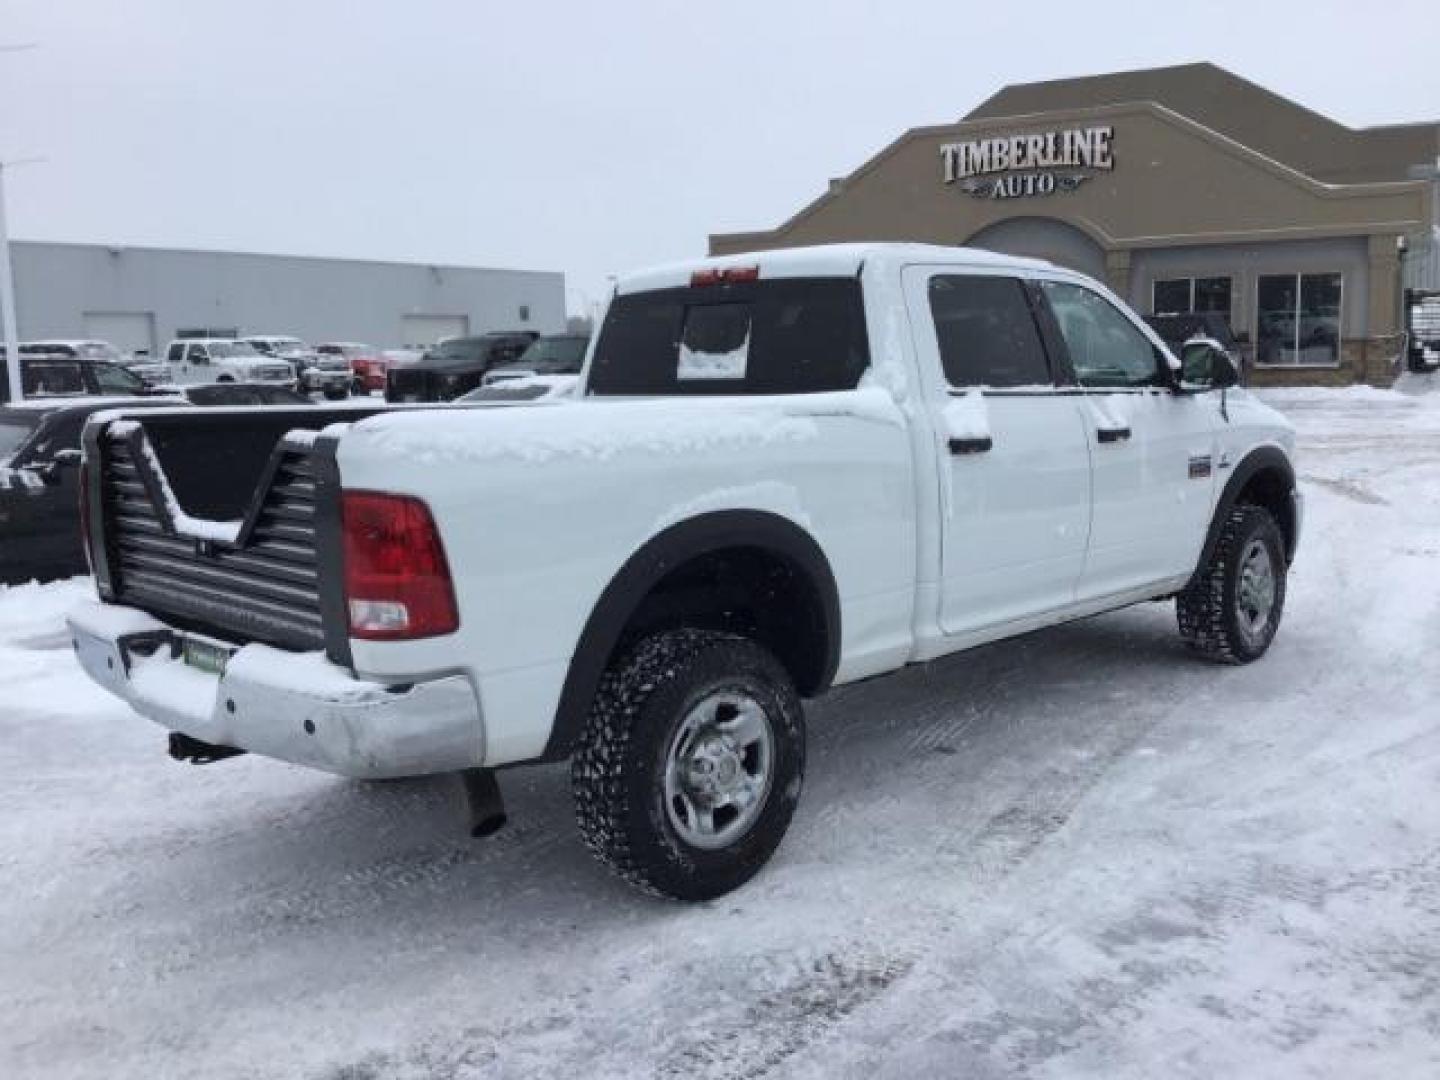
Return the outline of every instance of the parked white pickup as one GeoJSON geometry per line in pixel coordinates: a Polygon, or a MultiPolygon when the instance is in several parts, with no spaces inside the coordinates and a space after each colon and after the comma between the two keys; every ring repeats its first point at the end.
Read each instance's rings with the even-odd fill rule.
{"type": "Polygon", "coordinates": [[[167,346],[166,357],[173,384],[184,385],[223,382],[262,382],[282,384],[294,387],[297,381],[295,368],[285,360],[266,357],[247,342],[231,339],[197,338],[174,340],[167,346]]]}
{"type": "Polygon", "coordinates": [[[136,483],[197,420],[152,410],[121,430],[90,431],[93,560],[104,603],[74,612],[70,625],[85,669],[141,711],[182,736],[180,757],[242,748],[356,777],[466,770],[483,796],[498,765],[569,757],[580,826],[592,850],[629,880],[665,896],[714,897],[750,878],[780,843],[800,793],[804,758],[802,698],[968,647],[1140,601],[1177,597],[1181,635],[1205,656],[1236,663],[1260,657],[1277,629],[1300,525],[1288,423],[1240,388],[1232,362],[1200,343],[1180,361],[1115,296],[1088,278],[1041,262],[971,250],[901,245],[851,245],[705,259],[620,279],[572,402],[506,408],[399,409],[341,424],[299,416],[270,459],[274,482],[245,509],[233,546],[176,525],[161,506],[151,527],[136,483]]]}

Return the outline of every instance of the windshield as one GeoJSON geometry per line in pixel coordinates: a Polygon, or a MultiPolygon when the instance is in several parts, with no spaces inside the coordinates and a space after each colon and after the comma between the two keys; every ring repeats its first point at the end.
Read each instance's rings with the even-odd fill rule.
{"type": "Polygon", "coordinates": [[[580,373],[589,339],[582,337],[553,337],[536,340],[514,363],[518,366],[531,366],[555,372],[580,373]]]}
{"type": "Polygon", "coordinates": [[[130,394],[144,393],[146,387],[144,381],[127,369],[117,364],[101,363],[94,366],[93,371],[99,392],[103,394],[119,393],[130,394]]]}
{"type": "Polygon", "coordinates": [[[207,347],[211,357],[228,359],[239,358],[252,358],[260,355],[250,343],[238,342],[210,342],[207,347]]]}
{"type": "Polygon", "coordinates": [[[505,384],[482,387],[467,393],[456,399],[456,404],[490,402],[535,400],[549,395],[554,388],[548,385],[527,382],[523,385],[513,387],[505,384]]]}
{"type": "Polygon", "coordinates": [[[462,358],[480,355],[484,348],[484,341],[472,339],[454,339],[439,344],[430,351],[432,356],[450,359],[462,358]]]}
{"type": "Polygon", "coordinates": [[[17,452],[34,430],[35,423],[22,419],[0,419],[0,465],[9,465],[15,458],[17,452]]]}

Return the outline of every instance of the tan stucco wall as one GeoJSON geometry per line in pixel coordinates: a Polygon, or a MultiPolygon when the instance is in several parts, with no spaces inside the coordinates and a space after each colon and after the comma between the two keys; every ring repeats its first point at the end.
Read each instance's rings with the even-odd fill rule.
{"type": "Polygon", "coordinates": [[[1142,104],[1053,113],[1041,118],[976,122],[912,131],[777,231],[713,235],[710,249],[715,253],[848,240],[905,240],[960,245],[985,226],[1019,215],[1051,216],[1081,229],[1107,249],[1412,232],[1429,226],[1428,186],[1420,181],[1329,187],[1310,180],[1157,106],[1142,104]],[[976,198],[942,181],[940,146],[948,142],[1100,124],[1113,125],[1114,170],[1095,173],[1074,192],[1009,199],[976,198]]]}
{"type": "Polygon", "coordinates": [[[1060,110],[1135,102],[1154,102],[1228,136],[1315,179],[1335,183],[1409,179],[1411,166],[1432,164],[1440,154],[1440,124],[1429,122],[1355,130],[1209,62],[1054,80],[1007,86],[966,115],[969,120],[1051,113],[1060,110]]]}

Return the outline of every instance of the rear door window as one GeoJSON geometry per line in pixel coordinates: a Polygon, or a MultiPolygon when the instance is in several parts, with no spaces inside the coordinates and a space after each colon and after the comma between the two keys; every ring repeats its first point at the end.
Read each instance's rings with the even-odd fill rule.
{"type": "Polygon", "coordinates": [[[620,296],[611,303],[596,346],[587,392],[596,395],[788,394],[853,389],[870,363],[859,281],[851,278],[792,278],[657,290],[620,296]]]}
{"type": "Polygon", "coordinates": [[[942,364],[948,385],[956,388],[1050,386],[1052,378],[1037,324],[1022,282],[1013,278],[970,275],[938,275],[930,279],[928,293],[942,364]]]}

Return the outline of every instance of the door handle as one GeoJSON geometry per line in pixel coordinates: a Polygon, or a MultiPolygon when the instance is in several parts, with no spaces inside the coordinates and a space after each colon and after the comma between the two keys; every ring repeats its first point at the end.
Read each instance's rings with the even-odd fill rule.
{"type": "Polygon", "coordinates": [[[1097,429],[1098,442],[1103,443],[1112,443],[1130,439],[1132,433],[1130,427],[1120,427],[1118,428],[1101,428],[1097,429]]]}
{"type": "Polygon", "coordinates": [[[949,438],[949,449],[952,455],[961,455],[985,453],[992,449],[993,441],[990,436],[959,438],[949,438]]]}

